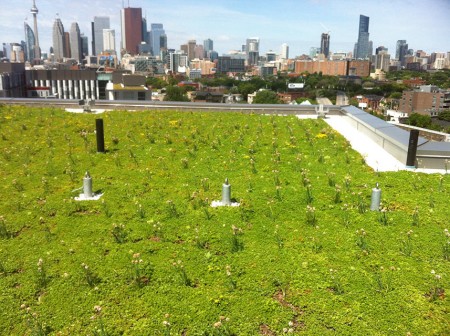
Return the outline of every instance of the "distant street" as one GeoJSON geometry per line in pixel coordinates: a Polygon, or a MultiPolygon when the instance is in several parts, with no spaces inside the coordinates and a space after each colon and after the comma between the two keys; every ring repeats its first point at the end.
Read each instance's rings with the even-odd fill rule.
{"type": "Polygon", "coordinates": [[[345,92],[339,91],[337,93],[336,101],[336,105],[349,105],[349,100],[345,92]]]}
{"type": "Polygon", "coordinates": [[[316,99],[318,103],[318,104],[329,105],[333,105],[333,104],[329,99],[324,97],[319,97],[321,98],[316,98],[316,99]]]}

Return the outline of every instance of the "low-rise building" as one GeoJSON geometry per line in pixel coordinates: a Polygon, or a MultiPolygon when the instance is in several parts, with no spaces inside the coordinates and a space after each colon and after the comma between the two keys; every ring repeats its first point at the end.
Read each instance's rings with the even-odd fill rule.
{"type": "Polygon", "coordinates": [[[146,85],[146,77],[141,75],[122,74],[118,74],[113,77],[113,82],[109,82],[106,86],[106,95],[108,100],[152,100],[152,92],[146,85]]]}
{"type": "Polygon", "coordinates": [[[50,96],[61,99],[90,99],[95,100],[99,98],[99,89],[96,71],[92,70],[26,70],[27,89],[31,91],[31,96],[35,95],[32,91],[36,92],[36,88],[41,88],[37,91],[47,88],[50,96]]]}
{"type": "Polygon", "coordinates": [[[436,86],[426,85],[424,86],[420,86],[419,89],[413,90],[403,91],[402,97],[400,101],[399,108],[400,111],[408,114],[417,113],[432,116],[437,116],[441,111],[450,110],[450,91],[441,90],[436,86]]]}
{"type": "Polygon", "coordinates": [[[25,69],[25,63],[11,63],[7,62],[1,63],[0,61],[0,97],[26,97],[25,90],[26,84],[25,69]]]}

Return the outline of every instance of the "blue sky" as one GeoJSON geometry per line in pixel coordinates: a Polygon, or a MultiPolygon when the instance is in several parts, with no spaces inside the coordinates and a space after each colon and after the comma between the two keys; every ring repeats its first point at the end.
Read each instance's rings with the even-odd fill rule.
{"type": "MultiPolygon", "coordinates": [[[[450,51],[450,0],[289,0],[257,1],[239,0],[217,1],[171,0],[160,1],[129,0],[130,7],[141,7],[146,15],[148,23],[163,23],[168,39],[168,47],[176,49],[190,39],[196,39],[200,45],[204,39],[211,38],[214,42],[214,48],[221,54],[241,47],[247,37],[260,37],[260,53],[271,50],[279,52],[283,42],[290,46],[290,57],[309,52],[310,47],[319,47],[321,33],[329,31],[331,36],[330,48],[333,52],[344,51],[352,51],[357,38],[359,14],[370,16],[369,33],[375,47],[384,45],[394,57],[396,41],[400,39],[406,39],[410,47],[415,50],[422,49],[429,53],[450,51]]],[[[128,7],[128,0],[96,0],[84,1],[36,0],[36,5],[39,9],[38,20],[39,37],[42,50],[47,52],[52,43],[52,26],[58,12],[67,32],[72,22],[78,22],[82,33],[90,37],[90,24],[94,16],[111,16],[111,28],[116,29],[116,46],[120,45],[120,9],[123,3],[128,7]]],[[[32,6],[32,0],[0,0],[0,42],[19,42],[24,39],[23,22],[28,18],[28,25],[33,26],[32,15],[28,12],[32,6]]]]}

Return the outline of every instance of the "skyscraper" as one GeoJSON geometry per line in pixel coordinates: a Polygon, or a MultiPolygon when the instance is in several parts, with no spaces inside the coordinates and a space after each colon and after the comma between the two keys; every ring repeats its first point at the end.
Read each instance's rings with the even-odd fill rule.
{"type": "Polygon", "coordinates": [[[145,16],[144,18],[142,18],[141,34],[142,38],[141,37],[141,42],[143,41],[149,44],[149,39],[150,41],[149,35],[150,35],[148,30],[147,29],[147,20],[145,16]]]}
{"type": "Polygon", "coordinates": [[[246,50],[245,50],[247,58],[247,63],[248,65],[252,65],[257,64],[259,57],[259,46],[260,40],[257,36],[253,38],[248,38],[246,41],[246,50]]]}
{"type": "Polygon", "coordinates": [[[187,44],[187,48],[186,52],[188,61],[189,61],[195,58],[195,54],[196,40],[189,40],[187,44]]]}
{"type": "Polygon", "coordinates": [[[64,51],[63,53],[64,57],[69,58],[71,57],[71,52],[70,37],[70,33],[68,32],[64,32],[64,51]]]}
{"type": "Polygon", "coordinates": [[[397,41],[396,50],[396,59],[401,62],[400,63],[403,67],[405,64],[405,56],[407,55],[408,51],[408,45],[406,42],[406,40],[399,40],[397,41]]]}
{"type": "Polygon", "coordinates": [[[203,59],[205,54],[205,53],[203,45],[195,45],[194,50],[194,58],[197,59],[203,59]]]}
{"type": "Polygon", "coordinates": [[[34,24],[34,33],[35,39],[34,54],[34,58],[39,59],[40,59],[41,55],[39,43],[38,33],[37,22],[37,18],[38,10],[35,4],[35,0],[33,0],[33,6],[30,11],[30,12],[33,16],[34,24]]]}
{"type": "Polygon", "coordinates": [[[25,50],[24,48],[25,54],[25,60],[30,62],[36,58],[35,55],[35,47],[36,43],[35,42],[35,36],[30,26],[25,22],[24,24],[25,38],[25,50]]]}
{"type": "Polygon", "coordinates": [[[103,51],[114,51],[116,50],[115,41],[115,30],[113,29],[103,29],[103,51]]]}
{"type": "Polygon", "coordinates": [[[369,57],[369,17],[362,15],[360,15],[359,26],[358,37],[358,41],[356,44],[355,49],[355,53],[354,58],[359,59],[365,59],[369,57]]]}
{"type": "Polygon", "coordinates": [[[152,55],[154,56],[158,56],[160,55],[161,43],[161,36],[165,34],[165,32],[163,28],[163,24],[159,23],[154,23],[152,24],[151,25],[151,29],[149,33],[149,42],[151,50],[152,55]]]}
{"type": "Polygon", "coordinates": [[[87,56],[89,55],[88,46],[88,37],[83,34],[80,34],[80,35],[82,50],[83,59],[87,56]]]}
{"type": "Polygon", "coordinates": [[[94,48],[92,53],[93,55],[97,55],[104,51],[103,38],[103,29],[109,29],[110,27],[110,18],[106,16],[96,16],[94,17],[93,26],[93,30],[94,28],[93,35],[94,39],[93,44],[93,48],[94,48]]]}
{"type": "Polygon", "coordinates": [[[214,50],[213,41],[214,40],[212,40],[208,38],[209,39],[204,40],[203,46],[204,48],[205,53],[207,54],[209,52],[214,50]]]}
{"type": "Polygon", "coordinates": [[[82,52],[81,38],[80,31],[78,24],[79,23],[73,22],[71,26],[70,35],[70,41],[71,57],[79,62],[83,59],[82,52]]]}
{"type": "Polygon", "coordinates": [[[163,50],[167,51],[168,47],[167,40],[167,36],[166,34],[162,34],[160,37],[160,49],[163,50]]]}
{"type": "Polygon", "coordinates": [[[289,57],[289,48],[288,44],[284,43],[283,43],[281,47],[281,59],[288,59],[289,57]]]}
{"type": "Polygon", "coordinates": [[[121,10],[121,33],[122,37],[121,46],[122,50],[131,54],[138,54],[139,50],[139,46],[143,40],[142,33],[142,8],[132,8],[128,7],[121,10]]]}
{"type": "Polygon", "coordinates": [[[60,19],[56,17],[56,19],[53,26],[53,50],[54,56],[56,60],[61,60],[64,56],[64,28],[62,23],[60,19]]]}
{"type": "Polygon", "coordinates": [[[321,49],[320,53],[324,54],[327,59],[329,55],[329,53],[330,35],[327,33],[322,33],[321,38],[321,49]]]}

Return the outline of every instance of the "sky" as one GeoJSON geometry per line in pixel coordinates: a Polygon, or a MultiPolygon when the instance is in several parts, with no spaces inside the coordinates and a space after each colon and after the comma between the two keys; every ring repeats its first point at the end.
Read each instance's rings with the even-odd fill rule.
{"type": "MultiPolygon", "coordinates": [[[[256,1],[244,0],[212,1],[172,0],[157,1],[149,0],[92,0],[86,1],[36,0],[36,5],[39,11],[38,18],[39,41],[43,52],[47,52],[52,44],[52,31],[53,23],[58,15],[64,25],[65,31],[69,31],[72,22],[78,22],[81,32],[88,36],[91,44],[91,31],[90,24],[95,16],[110,16],[111,26],[116,32],[116,45],[118,50],[120,45],[120,9],[124,6],[141,7],[150,29],[150,23],[162,23],[168,38],[168,47],[177,50],[190,39],[195,39],[199,45],[207,38],[214,40],[214,49],[221,54],[240,49],[248,37],[260,37],[260,55],[270,50],[280,53],[282,44],[287,43],[290,49],[289,54],[291,58],[303,54],[309,54],[310,47],[320,47],[321,34],[328,31],[330,35],[330,51],[335,52],[352,52],[357,39],[360,14],[370,17],[369,30],[374,49],[379,46],[387,47],[394,58],[397,40],[407,40],[410,49],[421,49],[428,53],[450,51],[450,0],[260,0],[256,1]]],[[[33,18],[30,12],[33,0],[0,0],[0,43],[20,42],[25,39],[23,24],[25,20],[33,28],[33,18]]]]}

